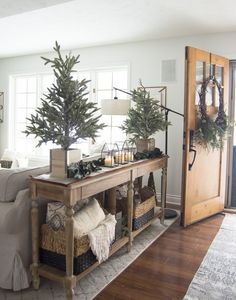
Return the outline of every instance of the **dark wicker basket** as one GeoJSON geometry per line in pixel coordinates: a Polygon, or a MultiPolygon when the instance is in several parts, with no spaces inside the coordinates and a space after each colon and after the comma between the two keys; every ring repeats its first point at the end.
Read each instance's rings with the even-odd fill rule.
{"type": "Polygon", "coordinates": [[[0,160],[0,165],[2,168],[6,168],[10,169],[12,165],[13,162],[12,161],[4,160],[0,160]]]}
{"type": "MultiPolygon", "coordinates": [[[[137,230],[140,228],[152,219],[154,215],[154,208],[156,205],[154,193],[149,187],[143,187],[141,191],[141,200],[143,200],[139,203],[134,203],[133,210],[133,230],[137,230]]],[[[117,199],[117,209],[121,209],[123,215],[127,215],[127,198],[117,199]]]]}
{"type": "Polygon", "coordinates": [[[134,218],[133,221],[133,230],[137,230],[147,223],[153,218],[154,214],[154,207],[148,211],[141,216],[137,218],[134,218]]]}
{"type": "MultiPolygon", "coordinates": [[[[39,254],[40,258],[40,262],[56,268],[63,271],[66,271],[66,259],[65,255],[59,254],[55,252],[49,251],[42,248],[40,248],[39,254]]],[[[85,253],[79,256],[75,257],[74,258],[74,275],[77,275],[81,273],[97,261],[96,258],[90,249],[85,253]]]]}

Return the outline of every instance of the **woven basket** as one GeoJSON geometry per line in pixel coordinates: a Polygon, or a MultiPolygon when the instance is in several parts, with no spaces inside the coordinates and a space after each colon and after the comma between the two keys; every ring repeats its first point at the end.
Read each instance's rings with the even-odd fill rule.
{"type": "MultiPolygon", "coordinates": [[[[66,247],[65,230],[61,229],[55,232],[48,224],[43,224],[41,227],[40,252],[40,262],[64,271],[66,271],[66,247]]],[[[74,238],[74,275],[78,275],[89,267],[97,261],[90,248],[89,244],[89,240],[87,235],[80,238],[74,238]]]]}
{"type": "MultiPolygon", "coordinates": [[[[50,251],[40,248],[39,254],[40,262],[63,271],[66,271],[66,256],[52,251],[50,251]]],[[[85,254],[84,252],[81,256],[74,257],[74,266],[73,275],[77,275],[81,273],[97,261],[96,258],[92,252],[90,248],[85,254]]]]}
{"type": "Polygon", "coordinates": [[[133,216],[134,220],[135,219],[140,217],[155,207],[155,197],[153,196],[149,198],[148,199],[141,203],[137,204],[134,205],[133,216]]]}
{"type": "MultiPolygon", "coordinates": [[[[66,253],[66,245],[65,230],[63,229],[59,229],[58,231],[54,231],[48,224],[43,224],[41,227],[41,236],[40,247],[46,250],[55,252],[59,254],[65,255],[66,253]]],[[[89,240],[87,235],[86,235],[79,238],[74,238],[74,256],[76,257],[81,255],[85,253],[90,249],[89,244],[89,240]]]]}
{"type": "Polygon", "coordinates": [[[144,202],[134,205],[133,216],[133,230],[136,230],[140,228],[152,219],[154,215],[155,199],[154,195],[153,197],[152,195],[151,197],[144,201],[144,202]]]}
{"type": "MultiPolygon", "coordinates": [[[[141,190],[140,194],[142,201],[141,203],[134,203],[133,214],[133,230],[137,230],[138,229],[144,225],[152,219],[154,215],[154,208],[156,205],[154,193],[150,187],[143,187],[141,190]]],[[[117,209],[121,209],[123,214],[123,215],[127,215],[127,198],[123,198],[121,199],[117,199],[117,209]]]]}
{"type": "Polygon", "coordinates": [[[151,220],[154,216],[154,208],[152,208],[152,209],[148,211],[141,216],[137,218],[134,218],[132,223],[133,225],[133,230],[137,230],[143,226],[151,220]]]}
{"type": "Polygon", "coordinates": [[[5,168],[9,168],[10,169],[12,165],[13,162],[12,161],[4,160],[0,160],[0,167],[5,168]]]}

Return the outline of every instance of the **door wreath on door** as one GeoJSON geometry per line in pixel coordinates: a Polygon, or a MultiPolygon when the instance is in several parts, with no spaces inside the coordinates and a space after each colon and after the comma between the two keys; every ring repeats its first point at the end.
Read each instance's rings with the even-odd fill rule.
{"type": "Polygon", "coordinates": [[[204,148],[212,151],[216,149],[223,149],[224,145],[224,142],[227,137],[229,132],[232,127],[232,125],[224,109],[223,94],[223,87],[212,74],[207,79],[203,81],[200,91],[198,92],[199,96],[198,112],[197,123],[197,129],[194,133],[194,139],[196,143],[200,145],[204,148]],[[219,106],[217,112],[214,116],[210,116],[207,111],[207,105],[205,100],[206,98],[207,89],[209,85],[212,87],[216,87],[218,92],[219,102],[219,106]]]}

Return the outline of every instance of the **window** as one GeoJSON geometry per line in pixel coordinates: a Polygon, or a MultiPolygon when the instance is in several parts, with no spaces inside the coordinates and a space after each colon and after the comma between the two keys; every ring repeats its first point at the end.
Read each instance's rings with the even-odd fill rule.
{"type": "Polygon", "coordinates": [[[22,133],[26,128],[28,121],[25,119],[35,112],[35,110],[41,103],[41,98],[46,91],[47,91],[47,87],[51,86],[54,79],[52,74],[45,74],[41,75],[14,76],[12,89],[13,91],[13,111],[12,120],[14,120],[12,127],[12,133],[10,143],[10,148],[14,149],[19,152],[24,153],[29,156],[48,156],[48,150],[51,145],[44,146],[36,149],[37,141],[33,136],[26,137],[24,133],[22,133]]]}
{"type": "MultiPolygon", "coordinates": [[[[41,99],[47,91],[47,88],[51,86],[54,80],[53,74],[35,74],[31,75],[19,75],[11,77],[12,110],[11,111],[11,129],[9,147],[30,157],[48,157],[49,153],[49,149],[54,147],[51,142],[36,149],[37,140],[31,135],[26,138],[25,134],[21,132],[26,129],[28,122],[26,118],[35,113],[35,109],[41,105],[41,99]]],[[[112,86],[114,86],[123,90],[128,90],[128,67],[115,67],[117,68],[107,69],[85,70],[74,73],[74,77],[80,80],[84,79],[91,80],[88,84],[88,100],[97,102],[99,107],[101,106],[101,99],[109,99],[114,98],[115,94],[112,86]]],[[[125,136],[119,127],[125,118],[125,116],[102,116],[100,120],[108,126],[100,133],[100,137],[96,140],[99,142],[112,142],[126,139],[125,136]]],[[[79,146],[85,154],[89,152],[89,145],[88,141],[84,142],[79,141],[79,146]]],[[[122,99],[127,98],[126,94],[119,92],[118,91],[117,96],[122,99]]]]}

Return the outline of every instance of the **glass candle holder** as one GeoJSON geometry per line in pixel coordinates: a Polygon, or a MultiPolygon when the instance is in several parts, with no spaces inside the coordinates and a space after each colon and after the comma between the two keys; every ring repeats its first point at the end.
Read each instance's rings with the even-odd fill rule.
{"type": "Polygon", "coordinates": [[[118,165],[118,164],[115,159],[116,156],[119,151],[118,145],[116,143],[112,144],[105,143],[102,149],[101,153],[101,157],[104,161],[104,166],[107,167],[114,167],[118,165]]]}
{"type": "Polygon", "coordinates": [[[115,143],[118,145],[119,149],[120,150],[116,153],[115,158],[115,162],[119,164],[125,164],[129,162],[127,160],[129,149],[127,141],[123,142],[125,141],[119,141],[115,143]]]}

